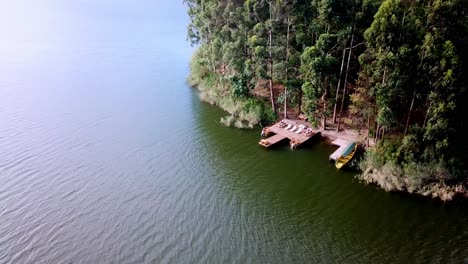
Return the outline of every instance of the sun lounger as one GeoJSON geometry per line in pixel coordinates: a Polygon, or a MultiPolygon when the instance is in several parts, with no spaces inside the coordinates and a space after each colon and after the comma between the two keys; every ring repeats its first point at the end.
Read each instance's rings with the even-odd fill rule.
{"type": "Polygon", "coordinates": [[[308,128],[302,133],[307,136],[311,136],[312,132],[313,132],[312,129],[308,128]]]}
{"type": "Polygon", "coordinates": [[[292,132],[294,132],[295,131],[297,127],[295,126],[294,125],[292,129],[289,130],[292,132]]]}
{"type": "Polygon", "coordinates": [[[281,128],[283,128],[287,126],[287,124],[285,122],[281,121],[280,124],[279,122],[277,126],[281,128]]]}
{"type": "Polygon", "coordinates": [[[303,131],[303,129],[301,126],[296,133],[299,134],[303,131]]]}
{"type": "Polygon", "coordinates": [[[284,128],[287,130],[289,130],[292,126],[293,125],[289,124],[284,128]]]}

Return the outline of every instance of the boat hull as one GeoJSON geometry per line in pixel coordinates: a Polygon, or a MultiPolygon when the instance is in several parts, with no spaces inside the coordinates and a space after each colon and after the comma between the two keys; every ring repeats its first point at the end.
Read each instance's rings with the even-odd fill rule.
{"type": "Polygon", "coordinates": [[[352,142],[352,146],[350,146],[352,149],[349,153],[344,156],[343,155],[336,159],[335,164],[335,165],[337,169],[341,169],[342,168],[352,160],[357,150],[357,144],[353,143],[352,142]]]}

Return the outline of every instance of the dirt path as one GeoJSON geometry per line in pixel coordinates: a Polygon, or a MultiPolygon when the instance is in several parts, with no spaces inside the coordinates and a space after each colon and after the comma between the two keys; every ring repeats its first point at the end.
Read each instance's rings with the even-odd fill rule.
{"type": "MultiPolygon", "coordinates": [[[[334,129],[328,129],[324,130],[315,128],[308,122],[303,120],[297,119],[287,119],[299,124],[303,124],[314,129],[314,132],[320,132],[323,137],[330,141],[337,140],[335,139],[340,139],[348,141],[355,142],[362,144],[367,145],[367,130],[362,130],[342,129],[339,133],[334,129]]],[[[371,146],[375,145],[373,139],[369,139],[369,145],[371,146]]]]}

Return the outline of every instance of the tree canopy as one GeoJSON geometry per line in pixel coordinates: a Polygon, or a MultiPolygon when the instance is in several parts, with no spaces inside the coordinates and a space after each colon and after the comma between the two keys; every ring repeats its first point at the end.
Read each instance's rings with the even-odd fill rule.
{"type": "Polygon", "coordinates": [[[312,123],[324,128],[341,130],[344,118],[351,119],[360,129],[367,129],[369,138],[387,145],[380,148],[379,157],[382,163],[394,162],[404,167],[409,164],[443,164],[454,178],[465,174],[467,157],[466,120],[467,78],[466,73],[468,39],[467,0],[316,0],[310,1],[288,0],[185,0],[191,20],[188,30],[188,39],[199,48],[193,62],[204,75],[198,78],[210,78],[214,80],[212,89],[221,89],[220,95],[229,97],[236,101],[265,102],[271,110],[269,117],[282,111],[286,116],[289,109],[296,109],[298,113],[304,113],[312,123]],[[263,87],[269,96],[261,96],[255,91],[263,87]]]}

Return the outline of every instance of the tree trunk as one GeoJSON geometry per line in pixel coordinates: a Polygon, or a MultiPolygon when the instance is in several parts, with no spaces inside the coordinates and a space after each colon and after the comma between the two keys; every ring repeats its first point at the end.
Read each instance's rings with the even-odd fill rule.
{"type": "Polygon", "coordinates": [[[334,125],[336,123],[336,119],[337,105],[339,98],[339,93],[341,84],[341,80],[343,72],[345,59],[346,51],[346,43],[343,50],[343,53],[341,66],[339,78],[336,91],[336,95],[334,107],[333,117],[333,121],[334,125]]]}
{"type": "Polygon", "coordinates": [[[287,119],[287,89],[285,84],[284,89],[284,119],[287,119]]]}
{"type": "Polygon", "coordinates": [[[287,92],[288,74],[288,67],[289,51],[289,47],[290,29],[290,17],[288,17],[287,20],[287,30],[286,49],[286,57],[285,61],[286,69],[286,74],[285,79],[286,79],[284,87],[284,118],[287,119],[287,92]]]}
{"type": "Polygon", "coordinates": [[[272,80],[273,76],[273,72],[272,49],[272,32],[270,28],[269,33],[269,82],[270,98],[273,112],[276,114],[276,108],[274,99],[273,86],[272,80]]]}
{"type": "Polygon", "coordinates": [[[367,124],[368,122],[367,126],[368,130],[367,135],[367,147],[371,146],[370,145],[370,112],[368,112],[368,117],[367,124]]]}
{"type": "Polygon", "coordinates": [[[276,108],[274,100],[273,88],[272,81],[270,78],[269,82],[270,98],[273,112],[276,114],[276,108]]]}
{"type": "MultiPolygon", "coordinates": [[[[380,130],[379,132],[380,128],[380,124],[378,122],[377,120],[377,123],[376,134],[374,142],[377,143],[379,136],[380,130]]],[[[382,85],[385,85],[386,72],[386,68],[384,68],[383,76],[382,81],[382,85]]]]}
{"type": "MultiPolygon", "coordinates": [[[[273,78],[273,67],[272,48],[272,30],[271,25],[268,31],[269,37],[268,43],[269,49],[269,80],[270,98],[273,112],[276,114],[276,108],[274,99],[273,88],[272,80],[273,78]]],[[[272,16],[272,10],[271,3],[268,4],[270,4],[269,9],[270,18],[270,22],[271,24],[272,16]]]]}
{"type": "Polygon", "coordinates": [[[345,98],[346,96],[346,91],[348,75],[349,71],[350,61],[352,53],[352,49],[354,40],[354,29],[355,25],[353,24],[352,34],[351,39],[350,48],[348,56],[347,66],[346,71],[344,83],[343,95],[341,104],[340,108],[340,112],[339,114],[337,130],[335,131],[339,132],[341,123],[341,118],[343,110],[345,98]]]}
{"type": "Polygon", "coordinates": [[[380,127],[380,125],[377,121],[377,127],[375,131],[374,143],[375,142],[379,141],[378,140],[380,127]]]}
{"type": "Polygon", "coordinates": [[[327,101],[327,97],[328,89],[326,89],[322,97],[323,102],[323,106],[322,121],[322,129],[325,130],[326,130],[326,117],[327,101]]]}
{"type": "Polygon", "coordinates": [[[432,102],[430,102],[428,107],[426,111],[426,113],[424,119],[422,128],[424,129],[426,128],[427,120],[427,119],[429,115],[431,106],[432,106],[432,102]]]}
{"type": "Polygon", "coordinates": [[[298,105],[299,109],[299,113],[300,115],[302,111],[301,107],[302,105],[302,94],[303,96],[302,87],[299,92],[299,107],[298,105]]]}
{"type": "Polygon", "coordinates": [[[323,102],[322,120],[322,129],[325,130],[326,128],[326,115],[327,105],[328,89],[328,78],[325,78],[324,83],[325,90],[323,95],[322,95],[321,99],[323,102]]]}
{"type": "MultiPolygon", "coordinates": [[[[215,75],[216,75],[216,65],[213,59],[212,60],[212,56],[209,56],[209,62],[211,65],[212,70],[215,75]]],[[[210,46],[209,46],[211,50],[209,51],[212,52],[213,46],[213,40],[209,40],[210,46]]]]}
{"type": "Polygon", "coordinates": [[[407,133],[410,121],[411,114],[413,109],[416,92],[416,90],[415,88],[413,95],[411,103],[409,110],[407,119],[405,128],[404,133],[405,136],[407,133]]]}
{"type": "Polygon", "coordinates": [[[432,106],[432,100],[430,100],[430,97],[432,89],[432,83],[433,82],[429,81],[429,87],[431,87],[431,88],[428,95],[426,100],[426,104],[427,108],[423,123],[423,127],[425,130],[427,122],[427,121],[430,111],[430,110],[432,106]]]}

